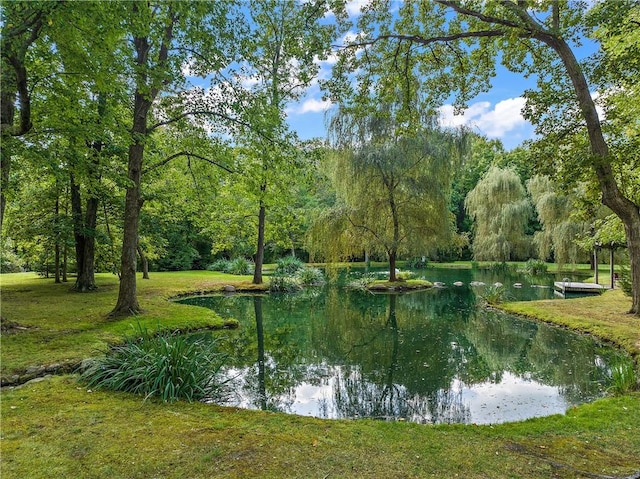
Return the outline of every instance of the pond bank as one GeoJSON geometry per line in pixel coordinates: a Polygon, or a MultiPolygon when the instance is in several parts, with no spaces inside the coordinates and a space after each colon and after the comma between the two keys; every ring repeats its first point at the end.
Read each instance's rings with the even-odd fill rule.
{"type": "MultiPolygon", "coordinates": [[[[587,477],[640,478],[640,433],[640,393],[601,400],[572,409],[566,414],[495,426],[425,426],[401,422],[361,421],[332,421],[182,402],[166,404],[126,394],[86,390],[71,376],[58,376],[1,391],[2,478],[95,477],[231,478],[330,477],[361,478],[394,477],[419,477],[564,478],[587,477]]],[[[2,278],[3,315],[9,320],[32,328],[12,336],[2,336],[2,371],[34,364],[53,364],[67,357],[89,357],[125,335],[138,322],[152,329],[158,324],[171,328],[216,324],[219,319],[202,308],[168,304],[167,299],[194,288],[203,290],[214,289],[213,283],[229,284],[228,276],[219,277],[207,272],[154,273],[150,282],[140,281],[140,295],[146,314],[120,323],[103,319],[115,302],[117,278],[99,274],[100,292],[83,295],[70,294],[68,285],[56,286],[34,276],[8,283],[2,278]]],[[[519,303],[522,314],[559,324],[565,314],[577,329],[617,343],[637,357],[640,347],[639,321],[624,314],[628,299],[614,291],[598,297],[566,300],[566,304],[519,303]]]]}

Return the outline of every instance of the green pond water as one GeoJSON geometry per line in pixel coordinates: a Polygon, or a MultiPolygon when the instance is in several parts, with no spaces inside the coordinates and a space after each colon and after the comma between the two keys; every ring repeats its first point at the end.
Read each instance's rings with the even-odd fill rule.
{"type": "MultiPolygon", "coordinates": [[[[471,271],[435,272],[446,287],[402,294],[374,294],[331,286],[295,294],[239,295],[186,298],[180,302],[210,308],[223,316],[239,319],[241,328],[232,332],[200,334],[200,338],[216,338],[218,348],[230,355],[225,373],[230,378],[231,394],[225,405],[277,411],[323,418],[371,418],[429,423],[496,423],[566,412],[569,407],[604,396],[610,383],[611,365],[628,359],[617,350],[586,336],[476,306],[476,295],[483,286],[468,286],[471,281],[491,282],[494,278],[473,276],[471,271]],[[465,282],[463,286],[448,286],[455,281],[465,282]]],[[[513,287],[513,278],[502,278],[514,294],[534,299],[553,296],[552,290],[537,281],[518,281],[522,286],[513,287]]]]}

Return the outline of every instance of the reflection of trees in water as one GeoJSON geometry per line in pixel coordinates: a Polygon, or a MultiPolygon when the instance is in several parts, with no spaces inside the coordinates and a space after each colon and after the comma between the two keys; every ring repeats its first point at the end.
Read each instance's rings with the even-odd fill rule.
{"type": "Polygon", "coordinates": [[[462,390],[444,389],[436,391],[428,395],[411,394],[404,386],[397,384],[379,384],[370,382],[358,371],[352,371],[348,374],[337,376],[333,388],[333,397],[336,418],[369,418],[389,420],[400,419],[420,423],[465,423],[470,421],[470,411],[464,403],[462,396],[462,390]]]}
{"type": "Polygon", "coordinates": [[[588,338],[495,312],[475,309],[475,298],[462,288],[397,295],[374,295],[328,288],[326,293],[292,297],[284,296],[218,298],[214,310],[241,319],[242,325],[238,330],[224,333],[226,350],[234,359],[233,367],[244,376],[238,387],[239,394],[255,408],[291,411],[296,400],[296,390],[302,384],[330,388],[324,407],[326,417],[399,417],[418,422],[466,422],[471,414],[463,402],[460,381],[466,385],[501,382],[504,371],[558,387],[569,402],[598,394],[607,372],[610,352],[604,352],[588,338]]]}
{"type": "MultiPolygon", "coordinates": [[[[394,377],[401,369],[399,363],[400,338],[397,317],[397,295],[388,295],[388,314],[386,323],[387,329],[390,333],[391,347],[390,355],[382,368],[385,373],[383,381],[372,382],[359,368],[355,368],[348,374],[338,376],[334,382],[333,397],[337,415],[342,418],[357,417],[364,417],[385,419],[402,418],[424,423],[455,422],[463,421],[470,415],[463,403],[461,394],[455,395],[448,387],[452,380],[443,388],[433,389],[429,395],[421,395],[396,382],[394,377]]],[[[401,377],[401,381],[406,377],[401,377]]]]}
{"type": "MultiPolygon", "coordinates": [[[[607,380],[608,364],[616,352],[608,348],[604,348],[588,337],[571,333],[554,327],[517,318],[493,311],[481,311],[467,326],[465,335],[486,363],[490,371],[499,372],[508,371],[517,376],[537,381],[544,384],[558,387],[561,395],[570,403],[574,404],[600,395],[607,380]]],[[[502,373],[495,379],[500,380],[502,373]]]]}

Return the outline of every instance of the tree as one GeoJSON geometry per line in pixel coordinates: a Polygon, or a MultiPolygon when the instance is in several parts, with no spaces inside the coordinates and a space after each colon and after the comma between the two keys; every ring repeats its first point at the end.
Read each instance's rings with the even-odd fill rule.
{"type": "Polygon", "coordinates": [[[554,145],[566,145],[565,134],[574,133],[584,139],[585,150],[579,157],[582,165],[588,168],[599,187],[602,202],[621,218],[625,228],[630,257],[633,288],[631,312],[640,315],[640,209],[637,202],[622,188],[614,168],[616,155],[610,149],[611,138],[605,136],[589,85],[590,73],[600,73],[599,84],[615,89],[621,87],[632,78],[637,78],[637,3],[632,0],[597,3],[589,13],[584,5],[563,1],[536,2],[505,0],[494,2],[465,2],[449,0],[435,0],[431,2],[404,2],[397,17],[390,14],[385,2],[376,3],[361,19],[362,34],[350,44],[336,70],[338,76],[370,64],[377,44],[393,44],[411,58],[405,62],[390,62],[388,57],[380,57],[369,72],[359,71],[360,84],[366,86],[368,80],[385,72],[385,68],[401,79],[397,71],[407,71],[407,66],[417,69],[421,78],[421,86],[431,104],[441,104],[453,90],[457,91],[455,105],[460,109],[480,92],[488,89],[499,55],[503,65],[514,72],[538,76],[538,91],[525,91],[527,102],[524,113],[536,125],[541,133],[554,131],[544,141],[554,145]],[[582,64],[577,60],[574,47],[581,36],[590,34],[600,23],[605,27],[598,32],[603,42],[602,54],[590,64],[582,64]],[[631,48],[623,49],[616,47],[616,39],[624,38],[631,48]],[[608,68],[607,59],[614,60],[619,69],[608,68]],[[360,53],[365,48],[367,55],[360,53]]]}
{"type": "Polygon", "coordinates": [[[258,208],[257,242],[253,283],[262,284],[262,266],[264,259],[266,213],[267,207],[292,201],[287,192],[295,190],[289,186],[295,182],[305,170],[304,158],[296,147],[294,138],[288,134],[284,119],[285,108],[290,101],[297,100],[314,79],[319,69],[318,60],[326,59],[336,31],[335,25],[324,21],[327,5],[323,2],[300,2],[293,0],[259,0],[252,2],[250,13],[253,33],[245,37],[243,43],[245,67],[242,80],[246,83],[246,77],[252,78],[254,83],[248,92],[252,99],[252,110],[244,143],[244,172],[252,185],[247,192],[256,199],[258,208]]]}
{"type": "Polygon", "coordinates": [[[537,175],[525,182],[532,199],[543,230],[535,232],[533,240],[538,250],[539,257],[545,261],[553,254],[554,261],[559,264],[569,263],[576,263],[580,257],[581,249],[577,241],[582,236],[589,230],[589,224],[576,218],[572,213],[575,208],[575,196],[569,193],[565,194],[557,190],[548,176],[537,175]]]}
{"type": "Polygon", "coordinates": [[[175,2],[152,4],[134,2],[127,5],[130,9],[126,23],[134,48],[132,52],[132,70],[134,87],[131,132],[131,142],[128,153],[128,175],[129,185],[126,192],[119,292],[116,305],[109,315],[114,316],[126,316],[141,311],[137,298],[136,279],[136,257],[138,242],[139,216],[143,201],[141,191],[141,180],[144,162],[145,146],[154,130],[194,114],[186,101],[174,103],[174,109],[163,112],[171,117],[154,125],[149,125],[154,105],[160,94],[173,88],[178,89],[184,85],[184,67],[187,63],[194,72],[216,72],[227,66],[232,36],[232,28],[228,17],[231,4],[227,2],[175,2]]]}
{"type": "Polygon", "coordinates": [[[31,79],[27,67],[27,53],[38,38],[61,2],[39,1],[17,1],[4,3],[1,10],[2,38],[0,47],[1,57],[0,114],[0,132],[1,136],[0,147],[0,232],[2,228],[6,205],[6,197],[10,177],[12,150],[15,144],[15,138],[21,137],[28,133],[33,127],[31,111],[32,95],[31,79]],[[19,113],[16,124],[16,108],[19,113]]]}
{"type": "Polygon", "coordinates": [[[465,205],[469,213],[475,219],[475,232],[473,242],[473,252],[475,260],[489,260],[506,262],[513,259],[525,257],[528,252],[529,242],[525,236],[525,227],[531,211],[531,207],[519,177],[513,170],[491,167],[466,198],[465,205]]]}
{"type": "Polygon", "coordinates": [[[448,208],[453,165],[464,147],[464,135],[438,129],[426,117],[423,129],[402,131],[403,123],[397,121],[394,110],[388,106],[369,116],[344,110],[339,111],[332,120],[330,127],[336,150],[331,156],[330,172],[337,194],[338,201],[334,207],[324,213],[316,222],[312,232],[315,249],[328,258],[346,257],[363,252],[385,254],[389,261],[389,281],[396,281],[396,261],[400,253],[423,254],[451,241],[454,229],[453,217],[448,208]]]}

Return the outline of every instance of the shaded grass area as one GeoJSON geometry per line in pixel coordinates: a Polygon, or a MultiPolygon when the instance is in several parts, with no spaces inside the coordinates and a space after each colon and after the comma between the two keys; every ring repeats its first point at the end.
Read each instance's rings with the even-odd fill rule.
{"type": "Polygon", "coordinates": [[[220,291],[229,284],[243,290],[264,289],[250,283],[250,277],[203,271],[192,271],[176,273],[152,273],[150,280],[138,279],[138,294],[140,304],[144,311],[141,315],[116,320],[108,318],[108,314],[115,305],[118,286],[117,277],[108,273],[95,275],[99,290],[89,293],[76,293],[71,291],[72,283],[55,284],[51,279],[43,279],[34,274],[26,273],[0,275],[2,295],[2,361],[1,368],[3,379],[7,380],[11,377],[41,366],[76,364],[83,359],[103,353],[108,345],[121,342],[124,336],[134,333],[139,326],[150,331],[159,330],[188,330],[225,327],[224,321],[212,311],[203,308],[172,303],[168,299],[178,295],[220,291]]]}
{"type": "Polygon", "coordinates": [[[60,376],[2,392],[2,476],[8,478],[90,477],[95,478],[315,477],[321,478],[440,477],[506,478],[511,477],[550,478],[628,476],[639,471],[640,433],[637,419],[640,415],[640,395],[604,399],[572,410],[566,415],[493,426],[428,426],[399,422],[321,420],[287,415],[225,408],[197,403],[160,403],[121,393],[92,392],[78,385],[71,376],[60,376]]]}
{"type": "MultiPolygon", "coordinates": [[[[401,422],[336,421],[228,408],[180,401],[169,404],[121,393],[88,390],[71,375],[50,377],[1,391],[0,473],[3,478],[69,477],[100,478],[311,477],[325,478],[432,477],[515,478],[640,477],[640,393],[604,399],[569,410],[566,414],[495,426],[453,425],[427,426],[401,422]]],[[[71,358],[78,360],[104,350],[107,344],[118,342],[137,325],[175,329],[223,326],[220,318],[208,309],[170,303],[167,298],[196,292],[219,291],[228,283],[240,289],[252,289],[248,278],[209,272],[154,273],[150,281],[139,281],[139,298],[145,313],[136,318],[114,321],[106,318],[117,296],[117,279],[109,275],[98,276],[99,292],[81,295],[69,292],[70,285],[57,285],[32,275],[2,275],[2,315],[6,321],[26,328],[2,332],[2,373],[34,364],[49,364],[71,358]]],[[[628,299],[615,290],[596,297],[500,305],[505,309],[594,334],[621,345],[637,358],[640,351],[639,321],[624,312],[629,308],[628,299]]]]}
{"type": "Polygon", "coordinates": [[[627,297],[619,290],[612,290],[599,295],[561,300],[557,299],[525,302],[502,303],[499,307],[508,312],[526,316],[558,325],[582,332],[592,334],[602,339],[613,343],[622,348],[634,357],[637,364],[640,360],[640,318],[627,313],[631,306],[631,299],[627,297]]]}

